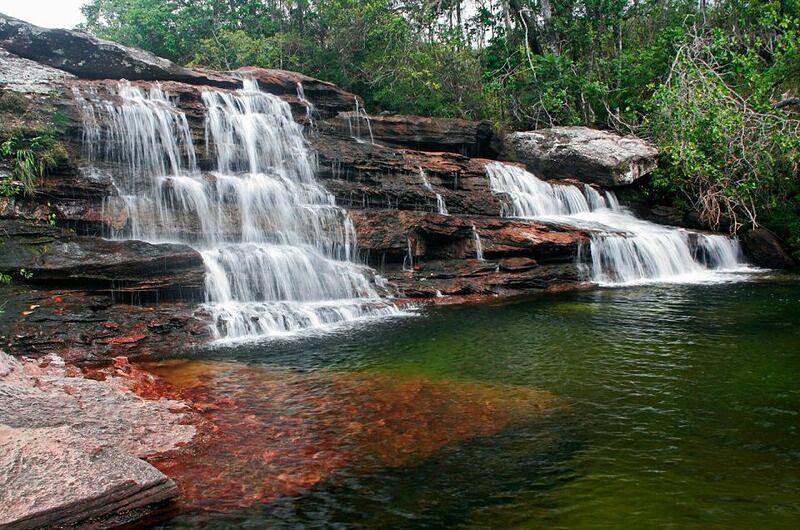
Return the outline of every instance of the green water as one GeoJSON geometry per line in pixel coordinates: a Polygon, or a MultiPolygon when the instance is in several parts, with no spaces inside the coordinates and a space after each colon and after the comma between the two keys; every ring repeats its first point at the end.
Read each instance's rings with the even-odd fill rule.
{"type": "Polygon", "coordinates": [[[323,336],[208,351],[201,356],[287,368],[301,373],[323,370],[384,372],[444,379],[473,380],[518,385],[551,392],[567,403],[569,409],[532,424],[514,425],[497,434],[446,447],[430,457],[405,467],[336,474],[306,493],[249,509],[223,513],[186,513],[169,522],[169,527],[248,528],[316,527],[321,528],[656,528],[739,529],[800,527],[800,280],[785,276],[732,284],[642,287],[605,290],[489,304],[425,309],[416,317],[380,322],[323,336]]]}

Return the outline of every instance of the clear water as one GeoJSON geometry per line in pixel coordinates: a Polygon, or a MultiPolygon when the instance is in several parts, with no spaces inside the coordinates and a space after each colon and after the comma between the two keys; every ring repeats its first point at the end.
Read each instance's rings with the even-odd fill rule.
{"type": "Polygon", "coordinates": [[[165,528],[586,528],[795,529],[800,519],[800,277],[755,277],[740,283],[641,286],[478,305],[429,308],[420,317],[380,322],[327,335],[205,351],[183,365],[172,366],[172,376],[187,376],[204,360],[227,368],[214,372],[216,390],[231,398],[251,396],[247,418],[264,418],[264,429],[235,440],[232,453],[251,440],[263,454],[243,465],[232,458],[222,466],[209,463],[209,475],[234,474],[234,498],[242,497],[243,507],[218,511],[189,510],[171,521],[165,528]],[[318,453],[303,451],[262,478],[258,466],[280,438],[281,428],[295,435],[285,450],[367,415],[372,403],[387,404],[378,410],[392,426],[397,416],[418,418],[399,433],[383,434],[384,446],[359,448],[358,458],[336,460],[348,447],[345,437],[334,437],[322,460],[343,462],[316,477],[308,486],[265,502],[248,503],[246,483],[320,468],[318,453]],[[533,418],[522,416],[481,434],[470,422],[481,409],[468,385],[486,385],[493,400],[534,390],[549,393],[561,406],[557,411],[533,418]],[[434,391],[419,391],[404,401],[387,380],[439,382],[434,391]],[[392,465],[382,465],[369,455],[396,449],[407,457],[392,465]],[[285,380],[293,399],[276,399],[275,385],[285,380]],[[424,451],[435,437],[453,440],[432,451],[424,451]],[[457,408],[470,402],[476,410],[457,408]]]}

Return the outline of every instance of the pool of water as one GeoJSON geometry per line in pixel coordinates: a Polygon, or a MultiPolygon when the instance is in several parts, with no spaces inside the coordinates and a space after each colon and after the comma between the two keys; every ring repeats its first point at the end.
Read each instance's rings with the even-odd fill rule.
{"type": "Polygon", "coordinates": [[[219,422],[250,422],[226,443],[207,449],[206,468],[181,475],[187,466],[170,468],[185,482],[196,482],[206,498],[165,524],[163,528],[281,528],[285,527],[436,528],[798,528],[800,517],[800,278],[761,276],[739,283],[631,287],[476,305],[426,308],[416,317],[389,320],[312,337],[206,350],[187,362],[149,366],[174,382],[201,380],[219,396],[227,396],[244,404],[219,422]],[[225,478],[219,494],[196,479],[203,473],[225,478]],[[215,495],[237,501],[215,503],[215,495]]]}

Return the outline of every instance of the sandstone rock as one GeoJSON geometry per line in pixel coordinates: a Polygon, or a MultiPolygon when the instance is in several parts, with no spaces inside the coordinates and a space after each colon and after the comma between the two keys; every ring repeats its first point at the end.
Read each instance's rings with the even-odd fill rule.
{"type": "Polygon", "coordinates": [[[181,402],[172,400],[144,401],[131,390],[144,382],[136,378],[110,377],[103,381],[84,378],[78,370],[67,365],[58,357],[45,358],[38,362],[16,359],[0,351],[0,528],[35,528],[81,524],[90,520],[97,527],[118,526],[150,514],[178,494],[175,484],[159,471],[137,458],[174,449],[192,440],[196,431],[188,422],[188,407],[181,402]]]}
{"type": "MultiPolygon", "coordinates": [[[[389,146],[409,148],[422,151],[451,152],[473,157],[492,158],[496,157],[500,146],[490,122],[445,118],[439,118],[392,114],[370,116],[370,129],[375,142],[389,146]]],[[[334,119],[328,120],[327,124],[340,134],[349,134],[351,121],[359,119],[355,114],[351,100],[350,112],[341,113],[334,119]]],[[[362,128],[367,127],[364,122],[362,128]]]]}
{"type": "Polygon", "coordinates": [[[351,212],[361,249],[366,252],[368,261],[409,297],[432,297],[437,295],[498,294],[508,295],[566,286],[578,287],[583,281],[576,259],[580,246],[589,242],[587,234],[581,231],[529,222],[483,217],[463,217],[404,211],[376,210],[351,212]],[[485,262],[477,259],[476,232],[480,239],[485,262]]]}
{"type": "MultiPolygon", "coordinates": [[[[31,291],[18,281],[10,287],[1,288],[0,299],[6,299],[4,314],[0,316],[0,347],[5,347],[11,354],[36,357],[56,353],[70,363],[90,364],[107,363],[110,358],[124,356],[134,359],[151,357],[180,355],[211,339],[208,323],[195,316],[196,302],[157,299],[155,304],[137,303],[123,303],[126,297],[71,290],[31,291]]],[[[130,293],[131,301],[140,302],[135,293],[130,293]]]]}
{"type": "Polygon", "coordinates": [[[550,129],[511,133],[504,138],[503,155],[505,159],[524,162],[529,170],[546,179],[574,178],[583,182],[605,186],[618,186],[630,184],[656,168],[658,152],[656,148],[636,137],[624,137],[608,131],[601,131],[585,127],[555,127],[550,129]]]}
{"type": "Polygon", "coordinates": [[[169,244],[156,245],[138,241],[111,241],[94,237],[81,237],[61,229],[42,224],[15,220],[0,220],[0,232],[5,236],[0,239],[0,271],[16,274],[22,269],[31,274],[31,281],[38,283],[60,284],[92,290],[102,290],[120,293],[127,291],[138,292],[167,292],[177,290],[202,292],[205,274],[202,259],[198,252],[185,245],[169,244]]]}
{"type": "Polygon", "coordinates": [[[785,247],[781,240],[772,232],[765,228],[756,228],[748,231],[744,233],[741,239],[746,252],[750,260],[756,265],[761,267],[777,269],[789,269],[797,266],[797,262],[791,255],[785,247]]]}
{"type": "Polygon", "coordinates": [[[451,153],[430,153],[373,145],[324,135],[310,137],[310,144],[316,153],[319,161],[318,177],[322,179],[325,186],[336,196],[338,204],[353,209],[376,208],[395,208],[411,210],[436,211],[436,192],[443,196],[449,213],[495,216],[499,216],[501,209],[501,198],[491,192],[485,169],[488,160],[474,159],[451,153]],[[427,179],[430,189],[424,183],[427,179]]]}
{"type": "Polygon", "coordinates": [[[4,49],[0,48],[0,87],[17,92],[26,93],[39,93],[43,94],[63,85],[74,76],[64,71],[49,67],[30,60],[13,55],[4,49]]]}
{"type": "Polygon", "coordinates": [[[167,476],[145,462],[111,447],[104,447],[66,427],[26,429],[14,429],[0,425],[0,528],[28,529],[77,524],[90,521],[99,527],[105,519],[103,527],[118,526],[150,514],[166,502],[178,496],[177,486],[167,476]]]}
{"type": "Polygon", "coordinates": [[[179,66],[172,62],[139,49],[131,48],[97,38],[83,32],[60,29],[41,28],[9,16],[0,14],[0,46],[12,53],[24,58],[71,73],[79,77],[93,79],[169,80],[223,87],[234,87],[240,84],[237,80],[222,75],[196,72],[179,66]]]}

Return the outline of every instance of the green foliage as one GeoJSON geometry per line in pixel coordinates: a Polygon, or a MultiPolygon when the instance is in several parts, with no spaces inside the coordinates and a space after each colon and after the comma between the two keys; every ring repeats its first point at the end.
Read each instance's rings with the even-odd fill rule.
{"type": "Polygon", "coordinates": [[[17,93],[10,90],[0,91],[0,112],[6,112],[20,114],[24,113],[28,107],[28,102],[26,98],[20,94],[17,93]]]}
{"type": "Polygon", "coordinates": [[[21,191],[28,195],[32,194],[47,171],[56,167],[68,157],[65,147],[58,140],[55,132],[48,131],[34,136],[17,133],[6,136],[0,143],[0,156],[10,163],[12,170],[10,178],[0,180],[0,195],[7,196],[14,196],[21,191]]]}

